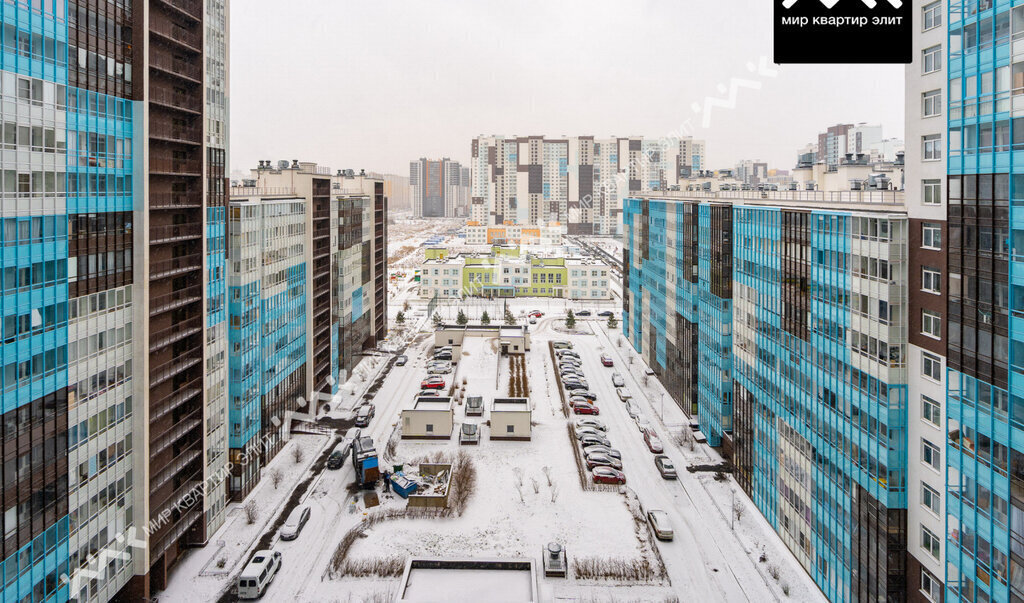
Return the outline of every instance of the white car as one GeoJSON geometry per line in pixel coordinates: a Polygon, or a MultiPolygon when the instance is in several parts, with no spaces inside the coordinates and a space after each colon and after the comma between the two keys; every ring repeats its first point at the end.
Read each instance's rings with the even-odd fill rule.
{"type": "Polygon", "coordinates": [[[632,399],[631,393],[624,387],[617,387],[615,391],[617,395],[622,402],[626,402],[632,399]]]}
{"type": "Polygon", "coordinates": [[[621,374],[617,373],[613,373],[611,377],[613,386],[617,387],[625,387],[625,382],[621,374]]]}
{"type": "Polygon", "coordinates": [[[575,424],[577,430],[587,428],[594,429],[600,431],[606,431],[607,428],[603,422],[597,419],[587,417],[578,419],[575,424]]]}
{"type": "Polygon", "coordinates": [[[280,529],[280,536],[281,540],[293,540],[297,538],[302,529],[309,519],[311,512],[309,505],[300,505],[294,509],[280,529]]]}
{"type": "Polygon", "coordinates": [[[653,428],[648,420],[641,414],[634,418],[639,431],[643,433],[653,428]]]}
{"type": "Polygon", "coordinates": [[[665,541],[671,541],[674,537],[674,532],[667,513],[662,510],[652,510],[647,513],[648,521],[657,539],[665,541]]]}
{"type": "Polygon", "coordinates": [[[631,418],[635,419],[642,414],[642,412],[639,406],[631,401],[626,403],[626,408],[627,412],[631,418]]]}

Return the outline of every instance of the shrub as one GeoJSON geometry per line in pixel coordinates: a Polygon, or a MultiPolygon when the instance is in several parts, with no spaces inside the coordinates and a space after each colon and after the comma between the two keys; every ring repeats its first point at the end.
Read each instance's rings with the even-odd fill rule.
{"type": "Polygon", "coordinates": [[[255,499],[251,499],[245,503],[243,510],[247,525],[253,525],[259,516],[259,509],[255,499]]]}
{"type": "Polygon", "coordinates": [[[297,442],[295,442],[292,448],[291,452],[293,460],[297,464],[301,463],[304,459],[304,452],[297,442]]]}
{"type": "Polygon", "coordinates": [[[790,587],[787,583],[783,583],[782,586],[782,590],[784,594],[787,598],[790,594],[790,587]]]}
{"type": "Polygon", "coordinates": [[[226,558],[224,557],[219,557],[216,563],[216,567],[219,569],[223,569],[226,565],[226,558]]]}
{"type": "Polygon", "coordinates": [[[778,566],[773,564],[768,567],[768,573],[773,579],[777,581],[780,575],[780,570],[778,566]]]}
{"type": "Polygon", "coordinates": [[[275,490],[276,490],[283,479],[284,476],[282,471],[278,468],[276,468],[271,471],[269,476],[272,484],[275,490]]]}

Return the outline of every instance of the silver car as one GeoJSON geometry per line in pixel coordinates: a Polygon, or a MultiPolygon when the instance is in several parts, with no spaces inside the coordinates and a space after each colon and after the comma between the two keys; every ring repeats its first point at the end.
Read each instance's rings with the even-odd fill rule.
{"type": "Polygon", "coordinates": [[[617,387],[625,387],[625,382],[621,374],[617,373],[613,373],[611,377],[613,386],[617,387]]]}
{"type": "Polygon", "coordinates": [[[662,510],[652,510],[647,513],[648,520],[657,539],[665,541],[670,541],[674,539],[674,532],[666,512],[662,510]]]}

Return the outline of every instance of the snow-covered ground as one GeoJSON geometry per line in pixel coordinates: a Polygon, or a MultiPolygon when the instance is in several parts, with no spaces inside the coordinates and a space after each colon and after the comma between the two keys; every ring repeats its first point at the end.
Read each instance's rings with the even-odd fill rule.
{"type": "MultiPolygon", "coordinates": [[[[475,462],[478,484],[461,517],[389,520],[376,524],[350,548],[348,559],[355,561],[409,555],[425,557],[531,557],[539,561],[543,544],[556,540],[566,547],[570,561],[583,557],[605,557],[638,561],[656,547],[665,563],[669,582],[631,585],[537,576],[540,600],[614,600],[793,601],[824,600],[817,588],[731,478],[717,483],[710,474],[685,472],[686,465],[721,460],[709,447],[679,448],[672,437],[689,423],[655,377],[645,381],[643,362],[617,330],[608,331],[605,318],[578,319],[576,333],[566,334],[564,316],[566,308],[619,311],[619,299],[599,304],[547,299],[513,299],[506,303],[522,325],[529,310],[540,310],[546,315],[531,327],[532,351],[526,355],[534,423],[531,441],[491,441],[486,423],[492,398],[507,396],[508,360],[498,361],[495,342],[484,339],[470,340],[452,378],[471,395],[483,395],[487,411],[483,417],[465,418],[463,406],[456,406],[456,435],[449,441],[400,441],[392,458],[382,459],[382,465],[410,460],[436,451],[459,452],[457,425],[466,420],[482,424],[480,446],[461,446],[475,462]],[[645,510],[662,509],[668,513],[677,536],[673,542],[658,542],[637,533],[624,496],[618,492],[582,491],[568,435],[560,398],[547,346],[551,339],[570,339],[579,353],[613,445],[620,450],[629,488],[645,510]],[[680,474],[678,482],[662,480],[641,435],[615,395],[609,376],[618,371],[660,435],[680,474]],[[729,517],[734,499],[746,509],[739,521],[729,517]],[[614,357],[613,369],[600,365],[601,352],[614,357]],[[769,566],[779,567],[779,580],[769,577],[769,566]],[[542,468],[549,467],[551,486],[542,468]]],[[[312,505],[312,518],[298,539],[286,543],[274,537],[271,546],[284,554],[283,568],[268,590],[266,601],[390,601],[398,591],[399,578],[331,578],[327,570],[340,540],[370,512],[348,489],[355,477],[350,462],[315,477],[302,502],[312,505]]],[[[288,463],[285,482],[275,491],[266,476],[254,496],[262,510],[258,523],[248,527],[238,506],[207,547],[194,551],[173,570],[169,589],[158,594],[162,602],[214,600],[228,591],[244,560],[292,489],[308,472],[294,469],[291,457],[282,453],[274,461],[288,463]],[[222,557],[226,567],[215,568],[222,557]]],[[[417,300],[411,283],[392,283],[389,305],[392,317],[409,301],[405,334],[393,343],[407,344],[408,365],[392,368],[374,398],[378,413],[364,433],[373,437],[380,452],[397,426],[400,410],[409,406],[418,392],[433,342],[423,300],[417,300]]],[[[331,416],[348,417],[352,406],[386,366],[382,358],[366,358],[342,390],[331,416]]],[[[437,308],[444,319],[453,320],[460,306],[474,320],[486,309],[496,323],[503,316],[505,301],[468,300],[437,308]]],[[[320,438],[307,437],[311,462],[320,438]]],[[[404,504],[399,498],[383,498],[384,506],[404,504]]],[[[430,230],[416,234],[426,239],[430,230]]]]}

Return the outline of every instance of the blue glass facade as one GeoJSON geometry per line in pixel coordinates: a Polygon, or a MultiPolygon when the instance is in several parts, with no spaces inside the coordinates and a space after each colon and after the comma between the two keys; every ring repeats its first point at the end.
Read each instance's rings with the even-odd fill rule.
{"type": "Polygon", "coordinates": [[[0,544],[0,599],[7,601],[68,601],[68,587],[59,583],[59,575],[69,573],[67,448],[68,376],[68,202],[66,191],[68,122],[67,105],[67,1],[51,0],[30,3],[7,1],[0,5],[0,94],[3,98],[2,187],[0,191],[0,264],[0,304],[3,338],[0,344],[4,451],[39,449],[42,453],[4,458],[2,501],[3,540],[0,544]]]}
{"type": "Polygon", "coordinates": [[[948,172],[949,282],[947,356],[946,389],[947,437],[944,461],[947,487],[946,510],[946,600],[991,601],[1024,600],[1024,344],[1024,256],[1024,153],[1024,119],[1020,104],[1024,58],[1019,39],[1024,37],[1024,1],[949,2],[948,20],[948,172]]]}
{"type": "Polygon", "coordinates": [[[624,210],[626,284],[624,332],[677,398],[696,375],[697,413],[702,432],[734,463],[737,481],[830,600],[843,601],[897,599],[905,596],[906,518],[906,252],[907,220],[904,214],[862,214],[806,208],[734,205],[696,200],[627,199],[624,210]],[[681,340],[667,316],[681,316],[688,305],[696,324],[696,365],[670,362],[671,339],[681,340]]]}

